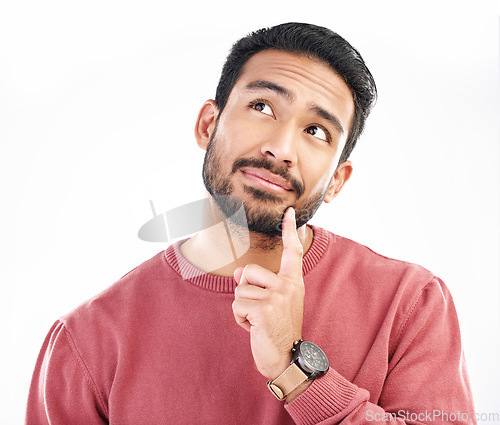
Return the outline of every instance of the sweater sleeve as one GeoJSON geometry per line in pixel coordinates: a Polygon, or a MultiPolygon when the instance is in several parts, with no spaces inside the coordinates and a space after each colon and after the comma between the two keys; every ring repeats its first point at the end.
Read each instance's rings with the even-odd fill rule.
{"type": "Polygon", "coordinates": [[[107,424],[107,408],[102,396],[95,385],[64,324],[58,321],[52,327],[45,340],[36,363],[28,398],[25,425],[100,425],[107,424]]]}
{"type": "Polygon", "coordinates": [[[388,369],[383,389],[378,400],[371,400],[368,391],[355,385],[331,368],[323,377],[316,380],[299,396],[285,407],[296,424],[348,424],[397,422],[401,424],[408,423],[475,423],[473,403],[460,338],[457,314],[449,291],[440,279],[436,278],[426,285],[415,298],[401,324],[397,325],[395,342],[390,350],[388,369]]]}

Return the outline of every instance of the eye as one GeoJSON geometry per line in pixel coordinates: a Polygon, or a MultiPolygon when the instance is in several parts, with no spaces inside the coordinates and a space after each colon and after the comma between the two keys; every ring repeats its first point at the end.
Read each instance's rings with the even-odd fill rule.
{"type": "Polygon", "coordinates": [[[256,100],[252,102],[251,102],[249,106],[253,109],[259,112],[263,113],[272,117],[274,117],[274,115],[273,111],[269,105],[264,101],[259,99],[256,100]]]}
{"type": "Polygon", "coordinates": [[[315,125],[313,125],[308,127],[304,130],[307,134],[309,134],[321,140],[323,140],[329,143],[331,139],[330,135],[327,130],[315,125]]]}

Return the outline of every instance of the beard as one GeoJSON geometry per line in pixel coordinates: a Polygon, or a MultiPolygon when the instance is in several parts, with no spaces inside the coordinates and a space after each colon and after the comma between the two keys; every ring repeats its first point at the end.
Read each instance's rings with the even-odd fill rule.
{"type": "Polygon", "coordinates": [[[257,159],[240,157],[234,162],[230,174],[224,177],[222,166],[223,155],[218,146],[216,136],[217,124],[210,138],[207,148],[203,166],[203,180],[206,188],[224,215],[234,224],[242,229],[246,228],[250,231],[274,239],[280,239],[282,232],[282,220],[287,208],[291,206],[295,208],[296,224],[297,229],[308,222],[314,215],[324,199],[327,189],[319,191],[307,199],[301,199],[305,190],[302,184],[290,174],[287,167],[278,167],[266,158],[257,159]],[[284,178],[293,188],[296,194],[296,200],[294,204],[285,205],[281,196],[277,195],[245,185],[243,187],[244,192],[250,196],[250,200],[243,200],[233,195],[233,186],[230,178],[242,167],[263,168],[284,178]],[[243,205],[246,216],[246,220],[237,213],[243,205]]]}

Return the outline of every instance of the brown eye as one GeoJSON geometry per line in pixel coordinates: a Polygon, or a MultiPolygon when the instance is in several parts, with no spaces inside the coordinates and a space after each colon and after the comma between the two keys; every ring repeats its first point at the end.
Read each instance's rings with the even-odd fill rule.
{"type": "Polygon", "coordinates": [[[317,138],[325,141],[329,141],[329,138],[325,131],[321,128],[317,126],[310,126],[305,129],[306,133],[311,135],[317,138]]]}
{"type": "Polygon", "coordinates": [[[253,104],[252,103],[252,108],[259,112],[263,113],[270,116],[273,116],[273,112],[269,105],[265,104],[267,103],[261,102],[260,101],[253,104]]]}

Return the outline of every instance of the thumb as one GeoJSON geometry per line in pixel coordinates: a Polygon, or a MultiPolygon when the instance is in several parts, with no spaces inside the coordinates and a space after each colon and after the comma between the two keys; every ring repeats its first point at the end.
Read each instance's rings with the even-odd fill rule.
{"type": "Polygon", "coordinates": [[[243,273],[244,268],[242,267],[237,267],[234,271],[234,278],[239,285],[241,278],[241,277],[243,273]]]}

